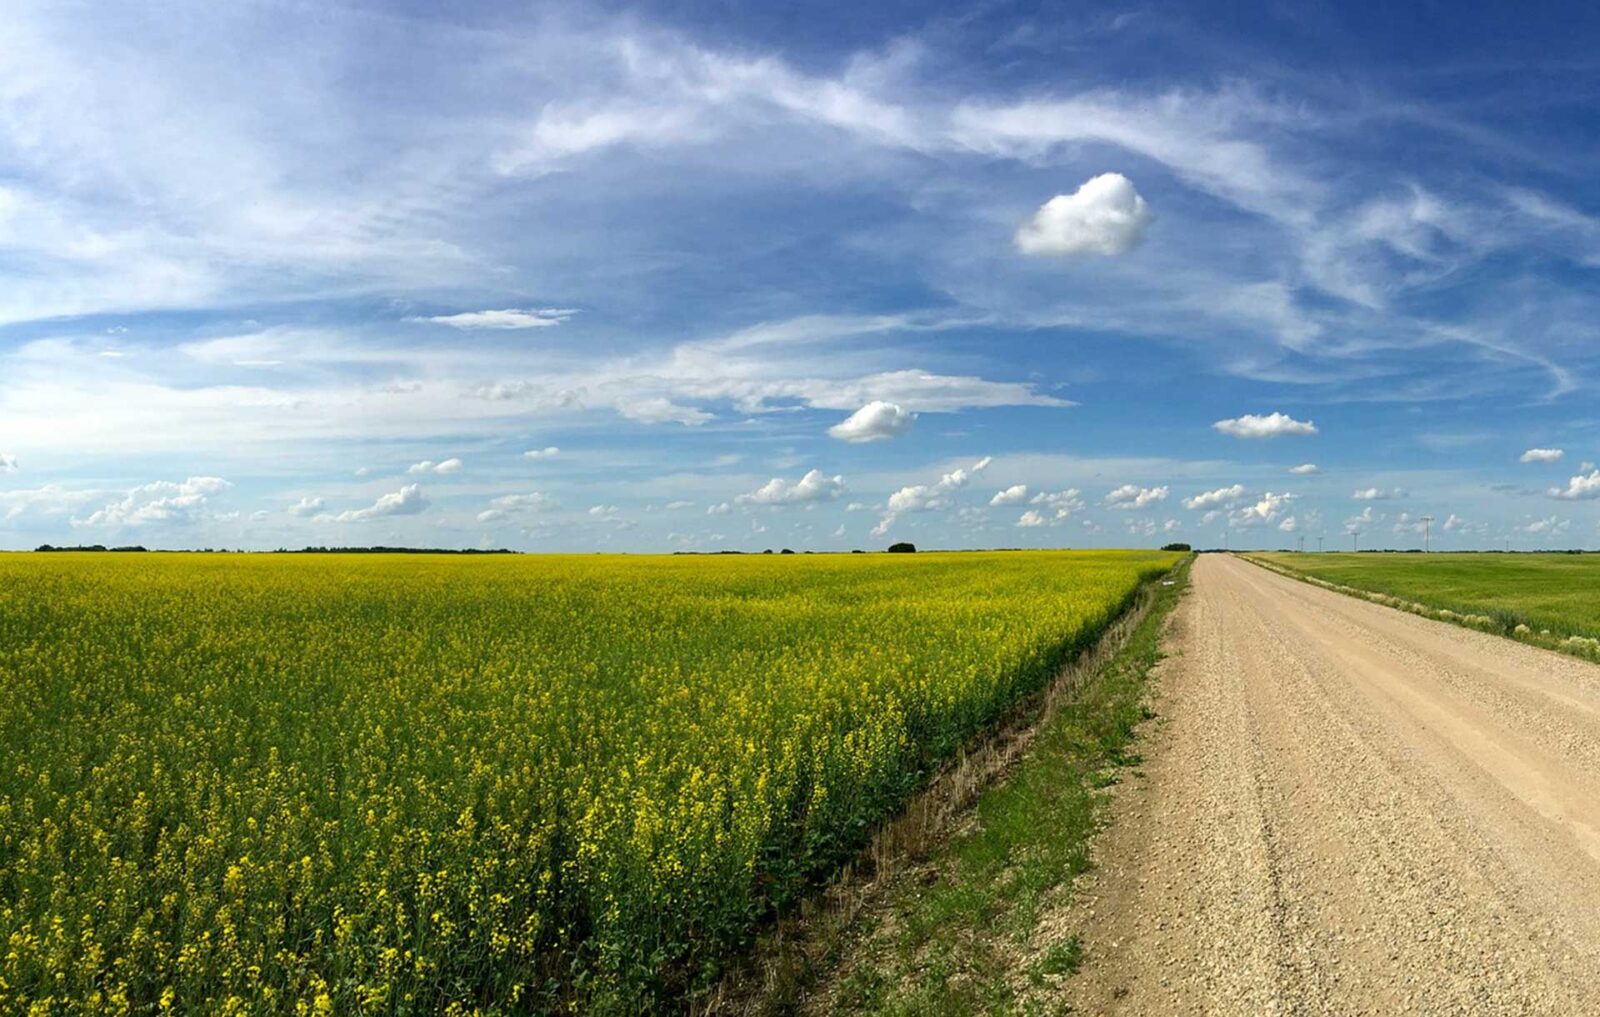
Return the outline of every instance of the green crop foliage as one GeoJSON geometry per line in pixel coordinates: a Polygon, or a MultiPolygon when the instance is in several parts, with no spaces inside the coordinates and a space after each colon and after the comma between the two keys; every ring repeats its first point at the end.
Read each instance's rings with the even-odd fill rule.
{"type": "Polygon", "coordinates": [[[1124,607],[1140,582],[1179,557],[1143,551],[756,557],[105,556],[0,554],[0,1013],[395,1013],[660,1012],[704,990],[757,926],[835,866],[954,750],[1041,686],[1124,607]]]}
{"type": "Polygon", "coordinates": [[[1336,583],[1420,603],[1432,608],[1491,617],[1506,632],[1523,623],[1534,631],[1547,630],[1559,636],[1600,637],[1600,555],[1463,553],[1405,554],[1349,553],[1297,554],[1281,553],[1257,555],[1279,566],[1336,583]]]}

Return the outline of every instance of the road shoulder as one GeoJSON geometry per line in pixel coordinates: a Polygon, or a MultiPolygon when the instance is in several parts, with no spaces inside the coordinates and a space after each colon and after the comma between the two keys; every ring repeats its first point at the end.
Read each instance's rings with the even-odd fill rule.
{"type": "Polygon", "coordinates": [[[812,1014],[1013,1014],[1064,1013],[1062,991],[1079,965],[1081,944],[1077,932],[1055,920],[1066,909],[1074,878],[1088,868],[1090,839],[1104,826],[1111,788],[1134,778],[1141,763],[1134,737],[1136,729],[1148,728],[1144,691],[1148,676],[1160,659],[1165,627],[1186,586],[1186,567],[1171,586],[1156,586],[1156,602],[1122,648],[1043,722],[1026,757],[1006,779],[985,791],[964,826],[923,864],[906,873],[861,920],[831,973],[805,996],[800,1011],[812,1014]]]}

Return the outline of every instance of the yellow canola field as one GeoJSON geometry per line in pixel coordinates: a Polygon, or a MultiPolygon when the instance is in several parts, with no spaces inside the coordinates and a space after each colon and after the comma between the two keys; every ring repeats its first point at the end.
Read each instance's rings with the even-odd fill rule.
{"type": "Polygon", "coordinates": [[[1125,606],[1141,580],[1172,565],[1177,555],[1149,552],[1016,553],[735,557],[64,554],[0,554],[0,1013],[233,1013],[642,1012],[678,1003],[716,977],[719,961],[746,943],[754,926],[835,865],[947,755],[1039,686],[1125,606]]]}

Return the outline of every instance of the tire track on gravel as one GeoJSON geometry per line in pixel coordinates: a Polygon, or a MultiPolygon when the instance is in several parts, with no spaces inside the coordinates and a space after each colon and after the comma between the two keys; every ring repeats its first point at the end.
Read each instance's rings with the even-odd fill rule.
{"type": "Polygon", "coordinates": [[[1166,719],[1146,746],[1145,779],[1124,788],[1097,846],[1098,870],[1084,881],[1066,920],[1082,931],[1087,965],[1065,988],[1075,1012],[1135,1014],[1600,1014],[1600,668],[1571,658],[1389,609],[1294,581],[1227,556],[1205,555],[1194,566],[1192,593],[1176,614],[1155,708],[1166,719]]]}

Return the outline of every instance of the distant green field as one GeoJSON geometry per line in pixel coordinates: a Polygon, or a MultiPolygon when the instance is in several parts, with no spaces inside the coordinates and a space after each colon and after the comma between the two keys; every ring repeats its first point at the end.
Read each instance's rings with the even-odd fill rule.
{"type": "Polygon", "coordinates": [[[1600,555],[1445,553],[1426,554],[1275,553],[1251,556],[1321,579],[1461,613],[1487,614],[1509,629],[1520,623],[1559,635],[1600,636],[1600,555]]]}

